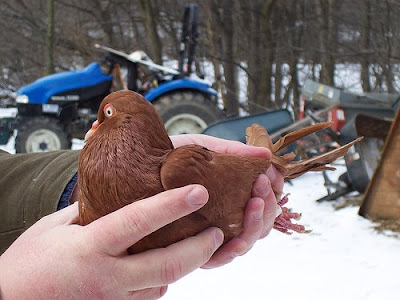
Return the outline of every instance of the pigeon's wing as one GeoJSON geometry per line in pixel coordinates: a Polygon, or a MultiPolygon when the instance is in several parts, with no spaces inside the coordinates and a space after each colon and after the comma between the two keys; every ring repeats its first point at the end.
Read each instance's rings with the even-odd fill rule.
{"type": "Polygon", "coordinates": [[[186,145],[188,146],[179,147],[170,152],[166,157],[162,165],[160,176],[162,185],[166,190],[184,186],[188,184],[203,184],[211,179],[207,176],[210,170],[210,163],[213,158],[212,152],[205,148],[197,145],[186,145]]]}
{"type": "Polygon", "coordinates": [[[166,190],[183,186],[190,184],[200,184],[207,188],[209,195],[209,200],[205,206],[191,215],[197,217],[197,224],[201,219],[207,222],[208,226],[217,226],[223,230],[226,238],[230,239],[240,233],[242,226],[244,208],[251,197],[252,186],[258,175],[265,172],[270,165],[270,161],[263,158],[249,157],[217,153],[197,145],[186,145],[188,146],[179,147],[170,152],[162,165],[160,174],[162,185],[166,190]]]}

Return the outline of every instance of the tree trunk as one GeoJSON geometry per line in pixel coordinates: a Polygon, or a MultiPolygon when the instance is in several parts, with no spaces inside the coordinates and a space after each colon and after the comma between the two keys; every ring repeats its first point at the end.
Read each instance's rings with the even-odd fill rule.
{"type": "Polygon", "coordinates": [[[257,16],[257,8],[253,1],[246,3],[250,6],[245,10],[249,11],[248,23],[249,25],[249,33],[248,38],[245,42],[249,45],[248,48],[248,89],[247,87],[249,113],[257,113],[257,105],[256,100],[258,92],[258,80],[260,77],[260,55],[259,51],[260,47],[261,39],[259,30],[260,26],[260,17],[257,16]]]}
{"type": "Polygon", "coordinates": [[[227,103],[226,95],[222,78],[220,61],[218,59],[218,53],[221,53],[222,47],[220,32],[215,28],[219,29],[223,26],[217,15],[218,9],[217,3],[211,2],[210,6],[205,6],[206,33],[207,37],[205,42],[208,43],[204,46],[206,46],[207,52],[214,69],[214,77],[217,84],[216,88],[220,92],[224,108],[226,107],[226,101],[227,103]]]}
{"type": "Polygon", "coordinates": [[[282,73],[282,69],[283,67],[281,62],[279,58],[278,57],[275,61],[274,83],[274,104],[275,108],[280,108],[282,105],[282,100],[283,102],[282,95],[282,87],[283,89],[282,82],[282,77],[283,79],[282,73]]]}
{"type": "Polygon", "coordinates": [[[47,16],[48,14],[47,21],[46,43],[46,74],[50,74],[54,73],[54,25],[55,27],[54,20],[54,11],[55,13],[54,4],[54,0],[47,0],[47,16]]]}
{"type": "Polygon", "coordinates": [[[386,16],[385,20],[386,26],[386,33],[390,33],[385,36],[387,46],[387,53],[385,56],[385,64],[382,65],[384,75],[386,80],[387,90],[390,93],[394,93],[395,91],[393,80],[392,60],[393,54],[393,37],[391,36],[394,31],[393,32],[392,23],[392,9],[393,9],[391,4],[390,1],[386,0],[386,16]]]}
{"type": "Polygon", "coordinates": [[[237,68],[235,64],[236,60],[236,36],[234,27],[235,9],[232,4],[232,0],[224,0],[223,5],[223,51],[225,60],[223,62],[226,92],[225,102],[224,104],[226,111],[227,117],[233,116],[237,116],[239,112],[238,97],[238,80],[237,82],[238,73],[237,68]]]}
{"type": "Polygon", "coordinates": [[[162,47],[160,38],[158,34],[157,28],[156,17],[153,6],[152,5],[153,1],[145,0],[139,0],[138,3],[141,10],[144,21],[144,25],[149,41],[148,48],[149,46],[149,56],[155,63],[160,64],[162,63],[162,47]]]}
{"type": "Polygon", "coordinates": [[[383,72],[386,80],[387,92],[390,93],[395,93],[396,91],[394,87],[393,76],[393,69],[391,64],[389,63],[383,66],[383,72]]]}
{"type": "Polygon", "coordinates": [[[110,6],[112,6],[111,0],[106,1],[96,0],[95,1],[95,5],[98,7],[99,11],[98,21],[104,32],[106,36],[107,44],[112,45],[112,47],[116,47],[118,46],[113,43],[115,43],[112,18],[110,6]]]}
{"type": "MultiPolygon", "coordinates": [[[[290,85],[283,100],[287,107],[292,104],[295,118],[298,118],[300,107],[300,88],[298,66],[301,55],[300,51],[296,50],[301,48],[301,45],[304,34],[304,26],[296,26],[296,21],[300,20],[303,24],[306,22],[306,18],[304,14],[304,3],[296,0],[292,8],[293,12],[291,16],[290,14],[287,19],[293,29],[289,37],[291,44],[295,46],[290,52],[289,65],[289,73],[291,78],[290,85]],[[289,97],[290,89],[292,92],[293,101],[291,103],[289,97]]],[[[314,74],[314,63],[312,63],[312,71],[314,74]]]]}
{"type": "Polygon", "coordinates": [[[320,82],[324,83],[328,85],[334,85],[334,79],[335,61],[331,53],[336,51],[336,38],[337,34],[336,21],[334,18],[334,10],[335,0],[316,0],[316,7],[317,15],[319,26],[319,46],[321,54],[321,59],[320,82]]]}
{"type": "Polygon", "coordinates": [[[144,49],[145,49],[145,39],[144,35],[139,29],[139,23],[136,10],[132,10],[128,4],[125,8],[129,17],[134,38],[129,40],[128,43],[129,50],[144,49]]]}
{"type": "Polygon", "coordinates": [[[362,87],[364,92],[370,92],[371,90],[370,76],[369,67],[370,62],[369,58],[369,54],[366,54],[370,49],[370,43],[371,21],[371,9],[370,0],[364,0],[364,12],[362,22],[361,37],[360,35],[362,51],[367,52],[363,54],[361,58],[361,72],[360,76],[362,87]]]}
{"type": "Polygon", "coordinates": [[[271,92],[272,66],[273,60],[271,24],[271,14],[276,0],[269,0],[265,1],[260,1],[254,6],[252,8],[253,15],[251,19],[249,47],[250,51],[249,54],[248,73],[250,74],[248,84],[249,106],[251,114],[252,113],[263,111],[273,106],[271,99],[271,92]]]}

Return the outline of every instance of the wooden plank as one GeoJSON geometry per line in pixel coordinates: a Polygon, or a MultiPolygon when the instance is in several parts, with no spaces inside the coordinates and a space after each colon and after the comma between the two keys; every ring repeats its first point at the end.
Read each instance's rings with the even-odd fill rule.
{"type": "Polygon", "coordinates": [[[400,124],[400,109],[398,109],[396,116],[393,122],[385,144],[380,162],[376,169],[364,195],[363,201],[360,208],[359,214],[370,219],[389,219],[400,220],[400,124]]]}

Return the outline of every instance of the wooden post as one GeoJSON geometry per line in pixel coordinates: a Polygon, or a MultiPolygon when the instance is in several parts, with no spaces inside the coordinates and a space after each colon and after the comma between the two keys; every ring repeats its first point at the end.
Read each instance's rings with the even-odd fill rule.
{"type": "Polygon", "coordinates": [[[398,109],[396,116],[393,122],[387,138],[385,144],[379,165],[377,167],[364,195],[363,201],[358,214],[371,219],[385,219],[400,220],[400,124],[400,109],[398,109]]]}

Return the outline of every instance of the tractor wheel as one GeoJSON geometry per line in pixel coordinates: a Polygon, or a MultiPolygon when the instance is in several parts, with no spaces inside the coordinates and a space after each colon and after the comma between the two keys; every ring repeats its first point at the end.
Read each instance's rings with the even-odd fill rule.
{"type": "Polygon", "coordinates": [[[160,97],[154,104],[155,107],[162,119],[169,135],[196,133],[201,133],[210,124],[223,118],[224,116],[223,112],[218,108],[216,103],[201,93],[189,91],[183,91],[181,92],[177,92],[160,97]]]}
{"type": "Polygon", "coordinates": [[[29,118],[21,119],[18,127],[18,131],[15,143],[16,151],[18,153],[43,152],[64,149],[71,149],[71,141],[68,137],[63,128],[57,120],[45,117],[36,117],[34,118],[29,118]]]}

